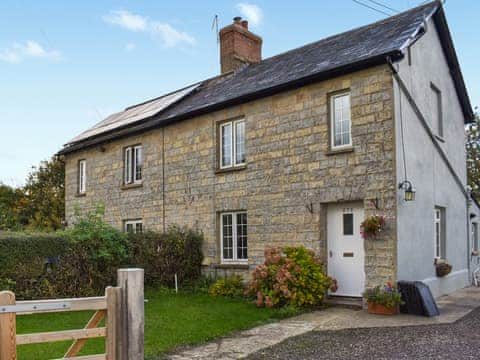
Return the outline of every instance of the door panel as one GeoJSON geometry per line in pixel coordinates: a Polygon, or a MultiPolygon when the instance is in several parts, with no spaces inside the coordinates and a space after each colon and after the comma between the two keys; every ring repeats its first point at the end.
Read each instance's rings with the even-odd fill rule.
{"type": "Polygon", "coordinates": [[[332,295],[359,297],[364,290],[365,284],[364,257],[364,244],[360,232],[360,225],[364,217],[363,204],[359,202],[355,203],[334,204],[328,205],[327,228],[328,264],[328,274],[338,280],[338,291],[332,295]]]}

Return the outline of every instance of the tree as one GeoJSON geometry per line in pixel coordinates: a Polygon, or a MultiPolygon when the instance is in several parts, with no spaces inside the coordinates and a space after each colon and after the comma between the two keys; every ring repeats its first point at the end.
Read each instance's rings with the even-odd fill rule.
{"type": "Polygon", "coordinates": [[[467,136],[466,144],[467,160],[467,172],[468,184],[472,190],[472,194],[475,198],[475,199],[480,201],[480,118],[478,114],[476,114],[474,121],[468,125],[466,130],[467,136]]]}
{"type": "Polygon", "coordinates": [[[64,189],[65,167],[63,158],[53,157],[47,161],[42,161],[38,167],[34,167],[33,170],[27,177],[25,186],[18,188],[14,188],[0,183],[0,231],[17,231],[27,229],[46,231],[61,229],[64,216],[64,212],[65,204],[64,199],[65,193],[64,189]]]}
{"type": "Polygon", "coordinates": [[[25,197],[22,189],[12,187],[4,184],[0,184],[0,231],[5,230],[18,230],[24,227],[28,223],[28,219],[23,215],[22,210],[25,206],[25,197]]]}
{"type": "Polygon", "coordinates": [[[54,156],[50,160],[41,162],[39,168],[35,167],[33,171],[27,177],[26,184],[23,188],[26,198],[26,203],[27,207],[22,210],[28,219],[28,227],[39,230],[56,230],[61,228],[65,213],[65,164],[63,158],[54,156]]]}

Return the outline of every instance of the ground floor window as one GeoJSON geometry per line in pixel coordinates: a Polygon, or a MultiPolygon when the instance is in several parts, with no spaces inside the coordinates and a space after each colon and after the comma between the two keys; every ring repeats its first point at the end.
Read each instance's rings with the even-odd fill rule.
{"type": "Polygon", "coordinates": [[[248,261],[248,247],[247,224],[247,212],[229,212],[220,214],[221,240],[222,262],[241,262],[248,261]]]}
{"type": "Polygon", "coordinates": [[[128,220],[124,221],[124,231],[127,233],[133,234],[136,233],[142,233],[143,231],[143,224],[142,220],[137,220],[128,220]]]}
{"type": "Polygon", "coordinates": [[[435,258],[440,259],[438,258],[445,259],[446,257],[446,242],[445,219],[445,208],[441,207],[435,207],[434,212],[434,248],[435,248],[434,252],[435,258]]]}
{"type": "Polygon", "coordinates": [[[479,250],[479,241],[478,222],[473,222],[472,225],[472,250],[478,252],[479,250]]]}

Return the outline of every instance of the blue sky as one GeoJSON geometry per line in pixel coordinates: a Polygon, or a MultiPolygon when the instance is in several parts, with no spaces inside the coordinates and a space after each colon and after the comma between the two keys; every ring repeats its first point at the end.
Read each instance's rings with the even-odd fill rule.
{"type": "MultiPolygon", "coordinates": [[[[240,15],[250,20],[250,29],[264,38],[263,56],[268,57],[339,32],[382,19],[384,15],[359,5],[350,0],[322,1],[144,1],[45,1],[1,0],[0,8],[0,182],[20,186],[32,166],[49,157],[61,148],[62,144],[109,114],[127,106],[220,73],[218,50],[215,34],[211,27],[214,14],[218,14],[220,27],[230,23],[233,16],[240,15]]],[[[480,105],[480,68],[477,64],[480,57],[478,18],[480,1],[450,0],[446,4],[447,16],[473,105],[480,105]]],[[[401,11],[419,4],[421,0],[376,0],[401,11]]]]}

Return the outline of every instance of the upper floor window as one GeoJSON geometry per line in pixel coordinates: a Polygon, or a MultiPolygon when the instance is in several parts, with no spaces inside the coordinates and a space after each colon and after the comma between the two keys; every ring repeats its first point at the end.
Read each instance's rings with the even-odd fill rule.
{"type": "Polygon", "coordinates": [[[351,121],[350,98],[350,92],[345,92],[331,96],[330,101],[331,127],[330,125],[331,133],[331,148],[333,149],[352,146],[351,129],[351,121]]]}
{"type": "Polygon", "coordinates": [[[247,227],[247,212],[230,212],[221,214],[221,240],[222,262],[243,262],[248,261],[247,227]]]}
{"type": "Polygon", "coordinates": [[[137,183],[141,183],[142,179],[143,156],[142,151],[142,145],[137,145],[124,148],[124,183],[127,184],[137,183]]]}
{"type": "Polygon", "coordinates": [[[444,135],[443,122],[442,99],[442,94],[438,87],[436,87],[432,82],[431,84],[432,96],[433,100],[432,113],[433,120],[436,127],[436,131],[438,136],[443,137],[444,135]]]}
{"type": "Polygon", "coordinates": [[[244,118],[239,120],[230,121],[220,124],[219,128],[220,146],[220,169],[244,165],[246,163],[245,142],[245,122],[244,118]]]}
{"type": "Polygon", "coordinates": [[[124,231],[127,233],[142,233],[143,231],[143,224],[142,220],[128,220],[124,222],[124,231]]]}
{"type": "Polygon", "coordinates": [[[445,219],[445,208],[439,207],[435,207],[434,212],[434,231],[435,253],[435,258],[445,259],[446,253],[446,242],[445,219]]]}
{"type": "Polygon", "coordinates": [[[81,194],[85,194],[86,190],[86,160],[80,160],[78,163],[78,193],[81,194]]]}

